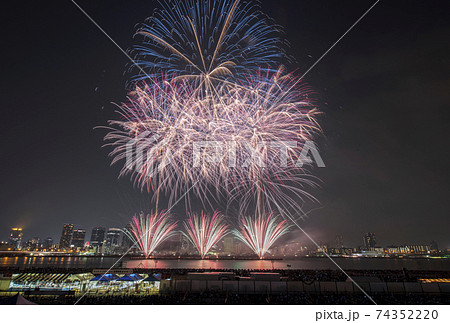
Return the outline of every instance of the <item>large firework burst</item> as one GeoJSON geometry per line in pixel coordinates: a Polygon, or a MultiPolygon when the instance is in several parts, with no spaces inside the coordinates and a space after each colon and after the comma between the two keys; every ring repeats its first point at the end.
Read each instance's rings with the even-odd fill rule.
{"type": "Polygon", "coordinates": [[[240,228],[237,230],[233,230],[234,235],[248,246],[261,260],[266,253],[275,242],[278,239],[283,235],[287,233],[290,227],[285,220],[282,220],[277,216],[272,213],[264,215],[248,216],[242,216],[240,220],[241,224],[240,228]]]}
{"type": "Polygon", "coordinates": [[[129,228],[125,228],[123,231],[139,248],[143,253],[146,258],[149,258],[153,251],[164,241],[173,235],[176,223],[171,223],[169,214],[164,211],[158,213],[151,211],[150,214],[145,215],[142,212],[139,216],[137,215],[133,216],[129,228]]]}
{"type": "MultiPolygon", "coordinates": [[[[282,50],[283,46],[280,36],[279,28],[273,24],[269,18],[260,11],[258,5],[253,2],[245,2],[238,0],[176,0],[174,1],[160,2],[161,8],[138,29],[137,34],[144,36],[144,44],[135,48],[138,64],[150,76],[158,75],[162,72],[176,73],[181,77],[208,83],[212,79],[219,79],[269,65],[277,66],[285,55],[282,50]]],[[[136,79],[141,79],[148,76],[140,74],[136,79]]]]}
{"type": "Polygon", "coordinates": [[[284,55],[279,29],[271,23],[270,19],[260,12],[257,5],[237,0],[177,0],[161,3],[161,8],[136,32],[144,38],[144,44],[134,49],[141,73],[135,77],[135,88],[130,92],[128,103],[120,106],[121,119],[110,121],[110,131],[105,138],[113,148],[113,163],[126,160],[120,175],[129,175],[142,190],[153,191],[157,210],[160,192],[169,195],[169,207],[185,193],[187,204],[192,193],[209,207],[213,207],[213,200],[225,197],[228,203],[239,202],[239,214],[247,214],[250,206],[259,216],[276,210],[281,214],[290,209],[301,209],[305,197],[313,199],[304,186],[315,185],[314,178],[308,174],[303,166],[308,160],[301,151],[305,143],[311,143],[320,129],[316,120],[318,112],[310,98],[311,90],[298,79],[278,68],[284,55]]]}
{"type": "Polygon", "coordinates": [[[302,186],[315,184],[302,167],[296,167],[304,143],[313,140],[316,133],[320,130],[316,118],[318,113],[309,98],[310,92],[308,87],[297,83],[295,78],[280,69],[276,72],[265,70],[254,76],[248,74],[245,83],[216,85],[210,94],[201,93],[186,80],[175,80],[168,76],[159,86],[140,86],[129,96],[129,103],[121,106],[122,120],[110,121],[112,131],[105,137],[113,147],[113,163],[126,159],[121,175],[131,174],[141,189],[163,191],[170,195],[169,204],[194,185],[193,191],[195,195],[205,201],[214,193],[218,196],[225,196],[231,200],[239,200],[243,211],[254,200],[259,212],[271,211],[274,206],[271,202],[274,198],[278,201],[276,207],[287,207],[296,208],[303,197],[310,196],[302,186]],[[284,161],[279,157],[284,150],[286,157],[284,161]],[[137,148],[130,150],[130,142],[137,148]]]}
{"type": "Polygon", "coordinates": [[[196,214],[189,214],[188,218],[184,224],[186,231],[185,235],[191,242],[195,246],[201,257],[203,259],[212,247],[228,233],[228,226],[223,221],[223,217],[221,213],[217,211],[210,216],[202,211],[200,215],[196,214]]]}

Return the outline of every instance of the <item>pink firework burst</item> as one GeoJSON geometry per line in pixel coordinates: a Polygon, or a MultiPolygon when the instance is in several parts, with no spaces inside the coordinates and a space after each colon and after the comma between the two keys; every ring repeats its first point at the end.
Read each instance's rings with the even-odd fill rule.
{"type": "Polygon", "coordinates": [[[175,234],[174,230],[177,224],[176,222],[170,222],[170,215],[165,210],[158,213],[151,211],[150,214],[141,213],[140,215],[134,215],[130,224],[130,228],[122,230],[139,248],[147,259],[148,259],[155,249],[164,241],[175,234]]]}
{"type": "Polygon", "coordinates": [[[246,216],[241,216],[241,227],[237,230],[233,230],[234,235],[248,246],[261,260],[270,248],[278,239],[289,231],[289,226],[286,221],[277,216],[272,213],[266,215],[246,216]]]}
{"type": "Polygon", "coordinates": [[[210,216],[202,211],[200,215],[196,214],[188,214],[188,218],[184,224],[186,231],[185,235],[197,249],[202,259],[203,259],[214,245],[228,233],[228,225],[223,223],[223,215],[217,211],[210,216]]]}

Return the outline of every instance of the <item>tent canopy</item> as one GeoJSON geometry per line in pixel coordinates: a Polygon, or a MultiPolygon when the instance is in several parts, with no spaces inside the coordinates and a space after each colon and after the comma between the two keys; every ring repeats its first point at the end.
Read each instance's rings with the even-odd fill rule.
{"type": "Polygon", "coordinates": [[[108,282],[116,280],[119,278],[117,275],[113,274],[106,274],[102,275],[98,275],[90,280],[91,281],[97,281],[108,282]]]}
{"type": "Polygon", "coordinates": [[[47,283],[51,282],[56,283],[61,283],[65,281],[70,275],[71,274],[62,274],[42,273],[23,273],[13,279],[14,284],[15,283],[29,283],[34,282],[47,283]]]}
{"type": "Polygon", "coordinates": [[[123,276],[120,278],[116,280],[118,281],[135,281],[127,274],[123,276]]]}
{"type": "Polygon", "coordinates": [[[118,279],[116,280],[119,281],[135,281],[142,280],[143,278],[143,277],[137,274],[125,274],[125,275],[118,279]]]}
{"type": "Polygon", "coordinates": [[[152,275],[150,275],[145,279],[143,280],[145,281],[150,282],[154,282],[159,281],[161,280],[152,275]]]}

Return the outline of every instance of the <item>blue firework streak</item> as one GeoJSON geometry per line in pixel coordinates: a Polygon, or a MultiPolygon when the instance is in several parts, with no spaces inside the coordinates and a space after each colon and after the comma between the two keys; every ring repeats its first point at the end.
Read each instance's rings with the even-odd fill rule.
{"type": "Polygon", "coordinates": [[[282,48],[284,47],[279,28],[272,23],[270,19],[259,10],[259,6],[254,3],[245,3],[238,0],[231,1],[227,0],[177,0],[175,1],[160,2],[161,8],[138,29],[137,34],[144,36],[144,44],[135,47],[136,61],[147,74],[140,73],[134,78],[138,80],[157,74],[162,71],[175,74],[198,81],[221,79],[266,66],[278,66],[286,56],[282,48]]]}

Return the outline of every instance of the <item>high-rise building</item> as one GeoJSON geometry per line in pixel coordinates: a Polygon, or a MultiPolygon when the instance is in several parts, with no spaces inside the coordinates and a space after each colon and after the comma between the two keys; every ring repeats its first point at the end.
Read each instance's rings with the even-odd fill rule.
{"type": "Polygon", "coordinates": [[[104,227],[95,227],[92,229],[90,241],[90,246],[95,247],[97,247],[102,246],[105,238],[105,231],[106,231],[104,227]]]}
{"type": "Polygon", "coordinates": [[[62,249],[69,248],[71,243],[73,232],[73,224],[65,224],[63,228],[63,229],[60,241],[60,246],[59,244],[60,249],[62,249]]]}
{"type": "Polygon", "coordinates": [[[19,249],[21,247],[23,232],[22,233],[22,228],[12,228],[10,233],[9,244],[15,248],[19,249]]]}
{"type": "Polygon", "coordinates": [[[234,244],[234,254],[240,256],[244,255],[245,254],[250,252],[250,249],[240,241],[238,240],[236,240],[234,244]]]}
{"type": "Polygon", "coordinates": [[[343,248],[344,246],[343,242],[343,238],[342,235],[336,235],[335,240],[335,247],[338,248],[343,248]]]}
{"type": "Polygon", "coordinates": [[[374,248],[376,245],[376,240],[375,233],[367,232],[363,237],[364,243],[364,247],[367,248],[374,248]]]}
{"type": "Polygon", "coordinates": [[[227,254],[232,254],[234,251],[234,238],[230,236],[224,238],[224,252],[227,254]]]}
{"type": "Polygon", "coordinates": [[[71,245],[72,245],[77,248],[83,248],[84,246],[85,240],[86,230],[82,229],[76,229],[75,231],[74,229],[72,236],[72,240],[71,245]]]}
{"type": "Polygon", "coordinates": [[[52,247],[53,245],[53,239],[51,237],[47,237],[44,242],[44,248],[48,249],[52,247]]]}
{"type": "Polygon", "coordinates": [[[439,251],[438,244],[435,240],[432,240],[430,243],[430,251],[435,252],[439,251]]]}
{"type": "Polygon", "coordinates": [[[106,236],[106,246],[109,247],[119,247],[120,245],[120,241],[122,230],[117,228],[109,228],[107,233],[106,236]]]}

